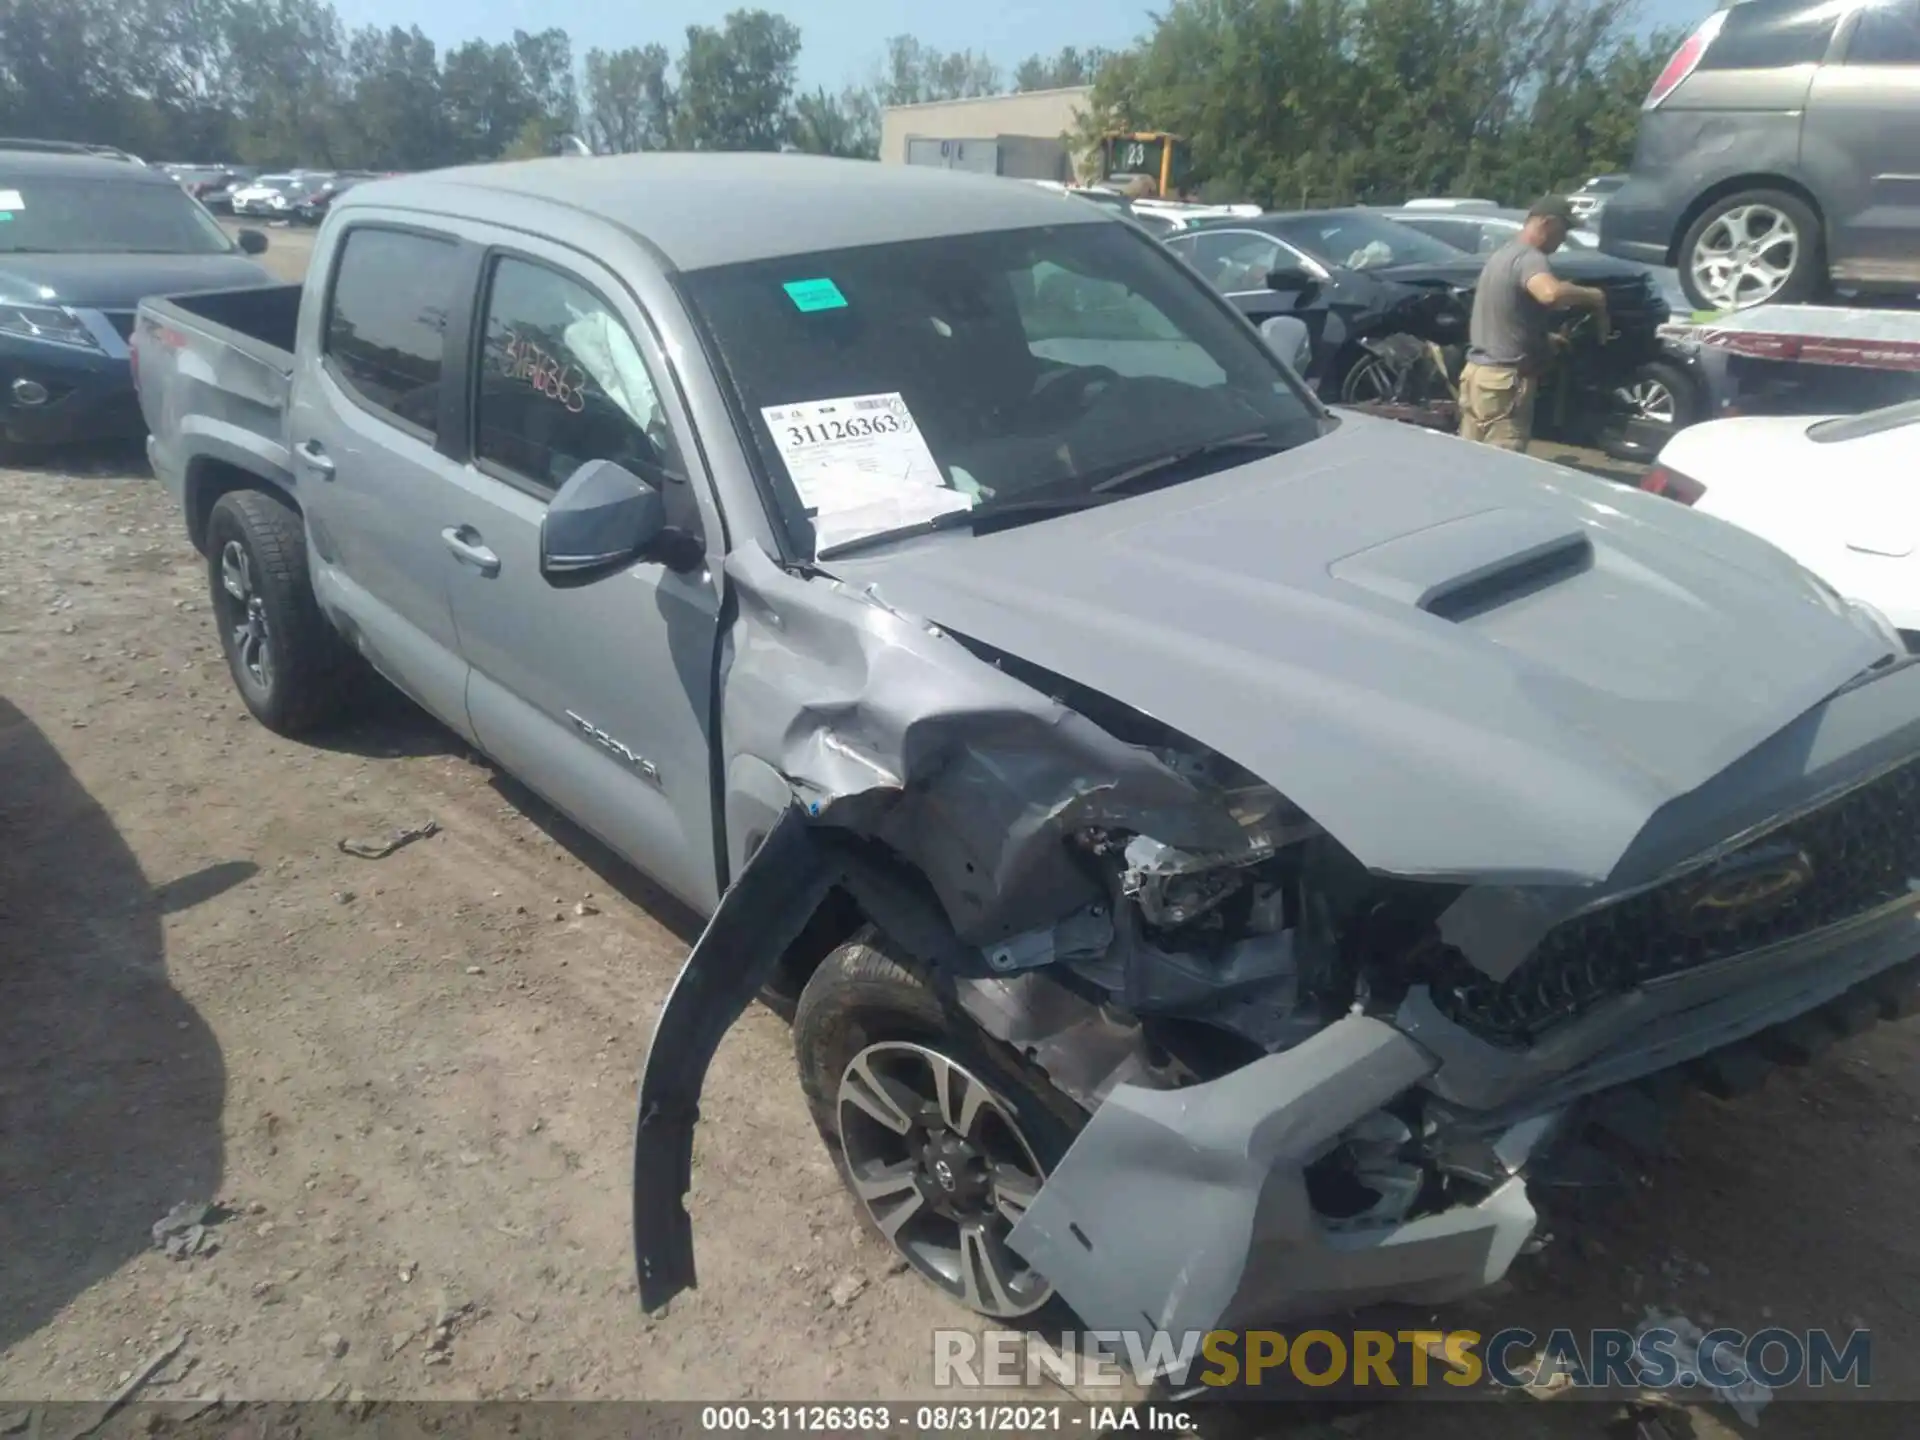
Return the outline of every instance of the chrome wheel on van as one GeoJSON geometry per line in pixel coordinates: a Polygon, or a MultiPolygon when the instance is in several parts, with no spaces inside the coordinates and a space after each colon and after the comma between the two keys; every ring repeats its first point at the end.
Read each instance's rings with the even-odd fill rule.
{"type": "Polygon", "coordinates": [[[250,559],[242,543],[238,539],[227,541],[221,552],[220,570],[221,586],[230,603],[223,618],[234,660],[264,692],[271,692],[274,681],[274,665],[271,632],[264,599],[255,589],[250,559]]]}
{"type": "Polygon", "coordinates": [[[1053,1287],[1007,1247],[1006,1238],[1039,1191],[1046,1175],[1008,1105],[973,1072],[932,1048],[905,1041],[886,1041],[865,1046],[847,1063],[839,1084],[836,1121],[850,1185],[873,1225],[918,1273],[973,1310],[1002,1320],[1027,1316],[1049,1302],[1053,1287]]]}
{"type": "Polygon", "coordinates": [[[1718,309],[1738,309],[1776,297],[1798,270],[1806,238],[1797,222],[1780,207],[1754,201],[1730,209],[1712,219],[1696,238],[1688,263],[1695,289],[1718,309]]]}

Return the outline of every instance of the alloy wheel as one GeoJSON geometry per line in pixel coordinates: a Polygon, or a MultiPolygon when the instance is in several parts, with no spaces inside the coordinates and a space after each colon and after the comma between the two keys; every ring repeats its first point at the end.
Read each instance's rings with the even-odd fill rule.
{"type": "Polygon", "coordinates": [[[274,672],[271,635],[263,600],[253,586],[249,555],[239,540],[230,540],[224,545],[221,555],[221,587],[228,600],[225,619],[232,653],[240,665],[262,691],[271,691],[274,672]]]}
{"type": "Polygon", "coordinates": [[[1643,379],[1617,389],[1615,395],[1630,417],[1671,426],[1676,422],[1678,411],[1677,400],[1669,386],[1657,379],[1643,379]]]}
{"type": "Polygon", "coordinates": [[[1719,309],[1739,309],[1768,300],[1785,286],[1796,268],[1803,240],[1797,222],[1776,207],[1763,203],[1751,203],[1734,207],[1710,223],[1699,235],[1688,264],[1697,290],[1719,309]]]}
{"type": "Polygon", "coordinates": [[[1392,401],[1397,393],[1400,377],[1397,369],[1381,356],[1369,354],[1357,361],[1349,370],[1342,384],[1342,400],[1349,404],[1355,404],[1392,401]]]}
{"type": "Polygon", "coordinates": [[[910,1042],[880,1042],[857,1052],[844,1071],[837,1097],[839,1131],[852,1188],[873,1223],[916,1271],[970,1309],[1005,1320],[1032,1314],[1052,1297],[1052,1285],[1012,1252],[1005,1239],[1039,1191],[1045,1175],[1009,1106],[973,1073],[940,1052],[910,1042]]]}

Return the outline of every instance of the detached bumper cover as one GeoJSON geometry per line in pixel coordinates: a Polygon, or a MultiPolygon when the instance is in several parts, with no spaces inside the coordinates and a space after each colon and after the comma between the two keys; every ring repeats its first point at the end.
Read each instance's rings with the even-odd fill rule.
{"type": "Polygon", "coordinates": [[[1182,1332],[1331,1312],[1382,1299],[1438,1302],[1477,1290],[1501,1277],[1533,1229],[1536,1217],[1518,1178],[1499,1186],[1484,1202],[1391,1227],[1343,1233],[1330,1229],[1311,1211],[1305,1169],[1347,1127],[1429,1075],[1437,1063],[1424,1049],[1384,1022],[1352,1015],[1291,1050],[1264,1058],[1214,1082],[1169,1092],[1118,1086],[1093,1117],[1008,1238],[1011,1247],[1046,1275],[1090,1329],[1182,1332]]]}

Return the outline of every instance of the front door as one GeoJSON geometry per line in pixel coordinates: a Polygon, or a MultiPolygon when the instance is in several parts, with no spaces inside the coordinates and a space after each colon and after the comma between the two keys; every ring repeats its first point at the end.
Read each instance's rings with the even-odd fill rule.
{"type": "Polygon", "coordinates": [[[312,542],[315,593],[356,645],[386,676],[441,720],[472,740],[466,705],[467,668],[455,634],[445,558],[436,531],[454,477],[462,467],[441,452],[445,332],[460,284],[459,245],[447,236],[357,221],[317,262],[300,322],[303,335],[318,327],[319,345],[301,349],[288,422],[296,483],[312,542]]]}
{"type": "Polygon", "coordinates": [[[453,609],[464,655],[471,668],[467,706],[482,749],[686,903],[706,912],[717,900],[709,722],[718,629],[718,590],[704,567],[679,574],[658,563],[640,563],[581,586],[554,587],[539,573],[540,532],[549,499],[577,468],[592,460],[612,460],[663,488],[674,523],[698,523],[672,513],[675,497],[690,497],[690,431],[670,388],[655,383],[666,371],[650,325],[629,292],[595,262],[562,247],[518,235],[488,256],[481,282],[482,306],[470,344],[471,456],[440,519],[442,558],[451,561],[453,609]]]}
{"type": "Polygon", "coordinates": [[[1822,65],[1809,92],[1802,142],[1802,167],[1823,190],[1832,242],[1831,269],[1838,283],[1920,283],[1920,0],[1884,0],[1860,8],[1846,37],[1842,62],[1822,65]]]}

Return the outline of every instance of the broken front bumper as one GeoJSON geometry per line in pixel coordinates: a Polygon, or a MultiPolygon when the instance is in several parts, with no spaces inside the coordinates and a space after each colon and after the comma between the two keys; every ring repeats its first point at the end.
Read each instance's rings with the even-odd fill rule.
{"type": "Polygon", "coordinates": [[[1440,1301],[1469,1293],[1499,1279],[1532,1231],[1536,1217],[1518,1177],[1498,1185],[1484,1201],[1390,1227],[1341,1233],[1315,1215],[1307,1193],[1306,1167],[1345,1130],[1430,1075],[1438,1064],[1424,1049],[1384,1022],[1358,1015],[1341,1020],[1300,1045],[1202,1085],[1165,1091],[1119,1086],[1100,1107],[1010,1236],[1009,1244],[1046,1276],[1091,1330],[1192,1332],[1332,1312],[1379,1300],[1440,1301]]]}
{"type": "Polygon", "coordinates": [[[1168,1091],[1117,1086],[1093,1116],[1008,1239],[1011,1247],[1049,1279],[1090,1330],[1202,1331],[1331,1314],[1377,1302],[1436,1303],[1464,1296],[1500,1279],[1535,1227],[1523,1173],[1570,1125],[1578,1105],[1692,1063],[1706,1089],[1726,1070],[1764,1073],[1768,1057],[1808,1059],[1823,1043],[1911,1011],[1920,967],[1920,895],[1857,920],[1622,996],[1529,1053],[1503,1052],[1504,1068],[1490,1064],[1490,1048],[1448,1025],[1418,991],[1393,1024],[1352,1014],[1303,1043],[1208,1083],[1168,1091]],[[1445,1106],[1447,1143],[1489,1189],[1482,1200],[1392,1225],[1342,1228],[1315,1214],[1307,1192],[1307,1167],[1357,1123],[1416,1085],[1445,1106]]]}

